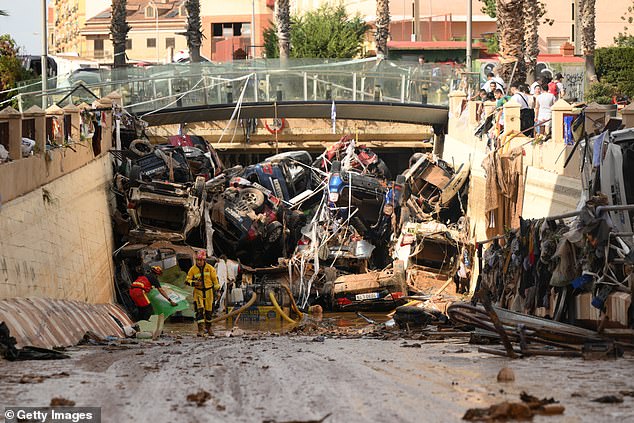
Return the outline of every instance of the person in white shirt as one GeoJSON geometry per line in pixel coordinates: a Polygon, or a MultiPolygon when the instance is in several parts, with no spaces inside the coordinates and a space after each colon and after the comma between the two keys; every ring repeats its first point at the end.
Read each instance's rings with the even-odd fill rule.
{"type": "Polygon", "coordinates": [[[528,88],[525,84],[517,85],[511,85],[511,92],[513,95],[511,99],[520,105],[520,129],[526,136],[533,137],[533,129],[535,117],[535,113],[533,109],[533,98],[527,94],[528,88]]]}
{"type": "Polygon", "coordinates": [[[546,134],[550,132],[552,125],[552,113],[551,108],[557,100],[555,96],[552,93],[548,92],[548,88],[545,84],[541,89],[542,92],[536,97],[536,123],[541,124],[538,128],[538,133],[542,133],[546,134]]]}
{"type": "Polygon", "coordinates": [[[503,80],[499,77],[496,76],[491,72],[487,74],[487,81],[484,82],[481,88],[486,90],[488,92],[494,92],[496,88],[497,89],[501,89],[504,93],[504,84],[503,80]]]}
{"type": "Polygon", "coordinates": [[[536,95],[535,90],[537,89],[535,88],[540,88],[540,92],[541,90],[541,84],[542,86],[544,82],[542,77],[538,77],[536,81],[531,84],[530,89],[530,94],[532,95],[536,95]]]}

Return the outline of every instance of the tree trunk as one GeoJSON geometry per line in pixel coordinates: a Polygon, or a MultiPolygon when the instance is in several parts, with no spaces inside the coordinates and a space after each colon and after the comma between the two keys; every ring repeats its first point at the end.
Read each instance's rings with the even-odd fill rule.
{"type": "Polygon", "coordinates": [[[200,51],[203,35],[201,29],[200,6],[200,0],[187,0],[185,3],[185,7],[188,15],[187,24],[187,30],[186,35],[190,58],[190,63],[199,63],[201,60],[200,51]]]}
{"type": "Polygon", "coordinates": [[[390,18],[389,7],[389,0],[377,0],[376,5],[377,5],[376,12],[376,30],[375,34],[376,50],[377,59],[384,59],[387,55],[387,43],[389,35],[390,18]]]}
{"type": "Polygon", "coordinates": [[[538,3],[532,0],[524,1],[524,17],[523,21],[524,25],[524,35],[526,71],[526,79],[529,84],[533,83],[537,77],[536,73],[537,67],[537,58],[539,54],[539,34],[538,34],[540,19],[540,9],[538,3]]]}
{"type": "Polygon", "coordinates": [[[130,27],[127,23],[126,5],[128,1],[124,0],[112,0],[112,13],[110,29],[112,42],[113,43],[114,57],[113,64],[115,68],[126,66],[126,40],[130,27]]]}
{"type": "Polygon", "coordinates": [[[284,66],[286,65],[290,56],[290,0],[277,0],[276,4],[277,8],[276,13],[276,17],[278,32],[280,63],[284,66]]]}
{"type": "Polygon", "coordinates": [[[498,32],[500,39],[500,75],[507,84],[525,82],[526,76],[526,68],[524,60],[525,54],[524,31],[523,20],[524,0],[497,0],[497,18],[498,32]]]}
{"type": "Polygon", "coordinates": [[[583,52],[585,57],[585,64],[586,76],[590,82],[596,80],[596,71],[594,61],[594,52],[596,44],[595,37],[595,23],[596,13],[595,4],[596,0],[579,0],[579,11],[581,19],[583,52]]]}

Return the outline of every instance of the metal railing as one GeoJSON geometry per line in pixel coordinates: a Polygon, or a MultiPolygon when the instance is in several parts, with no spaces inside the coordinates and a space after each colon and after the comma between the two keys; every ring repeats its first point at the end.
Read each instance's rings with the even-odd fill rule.
{"type": "MultiPolygon", "coordinates": [[[[171,64],[146,68],[104,69],[89,75],[92,82],[96,78],[99,82],[87,83],[82,80],[82,70],[58,79],[55,88],[46,92],[47,105],[57,104],[62,107],[70,103],[89,102],[117,90],[122,96],[123,106],[132,113],[146,113],[176,102],[178,107],[235,103],[240,93],[245,90],[244,103],[288,100],[311,101],[336,100],[447,105],[447,94],[460,78],[451,66],[435,64],[418,65],[412,62],[377,61],[373,59],[347,60],[293,60],[285,67],[280,66],[279,60],[255,60],[226,63],[171,64]]],[[[20,110],[25,110],[32,105],[42,105],[42,92],[23,90],[16,96],[20,110]]]]}

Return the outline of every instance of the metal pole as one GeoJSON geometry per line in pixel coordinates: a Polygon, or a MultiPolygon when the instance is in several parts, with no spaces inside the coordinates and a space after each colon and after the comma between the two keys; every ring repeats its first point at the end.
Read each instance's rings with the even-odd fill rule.
{"type": "Polygon", "coordinates": [[[473,0],[467,0],[467,17],[466,40],[466,68],[467,72],[470,72],[472,67],[472,19],[473,15],[472,12],[473,0]]]}
{"type": "Polygon", "coordinates": [[[42,103],[42,108],[44,111],[47,107],[47,98],[46,94],[47,88],[47,45],[47,7],[46,0],[42,0],[42,43],[41,67],[41,71],[42,103]]]}
{"type": "Polygon", "coordinates": [[[251,35],[252,55],[251,59],[255,59],[256,52],[255,41],[255,0],[252,0],[252,6],[251,27],[251,35]]]}
{"type": "Polygon", "coordinates": [[[352,100],[355,101],[357,100],[357,74],[355,71],[353,74],[353,93],[352,100]]]}
{"type": "MultiPolygon", "coordinates": [[[[156,45],[157,65],[160,61],[159,48],[159,32],[158,11],[158,7],[155,7],[155,16],[156,36],[156,45]]],[[[190,53],[190,63],[191,61],[191,51],[190,53]]]]}

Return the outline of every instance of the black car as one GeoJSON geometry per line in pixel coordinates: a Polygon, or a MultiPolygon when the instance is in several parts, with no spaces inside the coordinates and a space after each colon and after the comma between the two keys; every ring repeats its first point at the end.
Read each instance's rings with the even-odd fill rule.
{"type": "MultiPolygon", "coordinates": [[[[281,153],[270,157],[260,163],[249,166],[245,169],[242,177],[252,182],[257,183],[273,193],[277,197],[290,205],[300,202],[313,192],[320,181],[318,177],[314,175],[311,166],[312,159],[309,153],[305,151],[293,151],[281,153]]],[[[317,196],[317,200],[321,198],[317,196]]]]}

